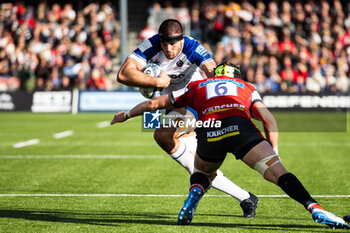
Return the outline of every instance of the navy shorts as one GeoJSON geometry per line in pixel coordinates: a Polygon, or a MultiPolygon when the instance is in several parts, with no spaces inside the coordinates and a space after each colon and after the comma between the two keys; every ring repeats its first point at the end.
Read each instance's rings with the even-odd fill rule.
{"type": "Polygon", "coordinates": [[[233,116],[221,120],[221,128],[196,128],[197,138],[198,140],[197,153],[202,160],[210,162],[219,162],[224,160],[228,152],[229,152],[235,155],[236,159],[241,159],[245,156],[248,151],[265,139],[260,132],[251,121],[243,117],[237,116],[233,116]]]}

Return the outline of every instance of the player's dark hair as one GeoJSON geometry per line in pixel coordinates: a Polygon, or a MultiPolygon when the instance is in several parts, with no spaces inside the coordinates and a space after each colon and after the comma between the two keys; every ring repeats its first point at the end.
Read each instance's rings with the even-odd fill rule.
{"type": "Polygon", "coordinates": [[[183,29],[181,24],[178,20],[174,19],[165,19],[161,24],[158,31],[158,34],[165,36],[170,36],[174,34],[181,34],[183,33],[183,29]]]}

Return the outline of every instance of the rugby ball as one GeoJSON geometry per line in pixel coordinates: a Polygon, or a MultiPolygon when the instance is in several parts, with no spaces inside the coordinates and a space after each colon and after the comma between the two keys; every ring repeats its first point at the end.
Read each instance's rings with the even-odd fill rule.
{"type": "MultiPolygon", "coordinates": [[[[161,72],[161,69],[157,64],[153,63],[148,63],[143,69],[142,71],[147,75],[154,77],[158,77],[161,72]]],[[[160,91],[158,88],[154,87],[139,87],[139,90],[142,95],[146,98],[150,99],[152,98],[160,95],[160,91]]]]}

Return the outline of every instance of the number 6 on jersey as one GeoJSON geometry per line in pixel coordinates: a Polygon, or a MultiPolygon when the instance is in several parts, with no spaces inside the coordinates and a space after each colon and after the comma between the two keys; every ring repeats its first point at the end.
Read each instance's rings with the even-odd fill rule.
{"type": "Polygon", "coordinates": [[[206,87],[207,99],[213,98],[214,97],[228,95],[237,96],[237,85],[231,82],[227,82],[220,80],[219,81],[221,82],[215,82],[207,84],[206,87]]]}

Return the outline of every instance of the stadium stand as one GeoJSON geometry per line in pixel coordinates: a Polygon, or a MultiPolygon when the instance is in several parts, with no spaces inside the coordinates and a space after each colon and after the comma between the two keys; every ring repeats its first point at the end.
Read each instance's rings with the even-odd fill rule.
{"type": "MultiPolygon", "coordinates": [[[[186,25],[185,30],[193,37],[201,41],[218,63],[227,58],[231,59],[233,63],[241,64],[242,73],[247,80],[255,84],[261,93],[279,92],[296,93],[331,93],[348,94],[350,89],[350,3],[346,1],[273,1],[219,1],[209,0],[175,1],[148,1],[148,8],[143,5],[138,8],[138,17],[130,21],[131,46],[136,46],[145,36],[139,34],[144,26],[152,34],[158,25],[149,24],[160,14],[175,12],[174,16],[186,25]],[[141,19],[150,15],[147,24],[141,19]]],[[[118,89],[123,86],[115,82],[115,75],[120,65],[119,49],[120,43],[120,28],[118,18],[118,7],[108,2],[95,2],[77,6],[67,2],[40,1],[38,4],[17,2],[0,4],[0,91],[29,90],[68,90],[76,87],[82,90],[107,90],[118,89]]]]}

